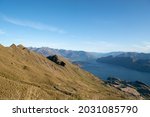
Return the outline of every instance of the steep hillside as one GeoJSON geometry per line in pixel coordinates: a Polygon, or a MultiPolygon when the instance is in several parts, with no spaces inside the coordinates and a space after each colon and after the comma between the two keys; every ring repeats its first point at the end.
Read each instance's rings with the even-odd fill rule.
{"type": "Polygon", "coordinates": [[[107,85],[102,81],[91,74],[79,68],[78,66],[74,65],[67,60],[62,57],[58,56],[59,61],[63,61],[65,63],[65,67],[55,63],[54,61],[50,60],[43,56],[34,52],[30,51],[21,45],[17,46],[13,44],[12,46],[8,47],[4,47],[0,44],[0,99],[139,99],[139,97],[136,97],[118,90],[117,89],[107,85]]]}

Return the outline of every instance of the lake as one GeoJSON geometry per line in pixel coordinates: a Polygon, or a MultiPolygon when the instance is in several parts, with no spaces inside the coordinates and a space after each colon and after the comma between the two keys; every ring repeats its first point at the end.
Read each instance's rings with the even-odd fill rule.
{"type": "Polygon", "coordinates": [[[79,62],[79,63],[83,69],[92,73],[96,76],[102,78],[100,79],[106,80],[109,76],[113,76],[120,79],[130,81],[137,81],[137,80],[149,85],[150,85],[150,73],[146,72],[141,72],[134,70],[126,68],[119,66],[103,63],[99,63],[95,61],[93,62],[79,62]]]}

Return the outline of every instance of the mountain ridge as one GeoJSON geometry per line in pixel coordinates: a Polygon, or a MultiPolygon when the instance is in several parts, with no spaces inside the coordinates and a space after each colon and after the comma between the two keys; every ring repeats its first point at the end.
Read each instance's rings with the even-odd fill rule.
{"type": "Polygon", "coordinates": [[[95,60],[102,57],[112,56],[114,57],[118,56],[123,57],[130,57],[136,59],[150,59],[150,53],[136,52],[122,52],[124,51],[108,52],[104,53],[98,52],[93,52],[81,51],[69,50],[61,49],[57,49],[46,47],[38,47],[40,48],[32,47],[28,47],[29,50],[39,53],[47,57],[48,56],[57,54],[58,55],[62,56],[71,60],[72,61],[84,61],[95,60]]]}
{"type": "Polygon", "coordinates": [[[47,57],[48,56],[57,54],[58,55],[62,56],[71,60],[74,61],[78,60],[79,61],[91,60],[97,58],[98,55],[99,57],[99,53],[93,52],[79,51],[69,50],[61,49],[57,49],[46,47],[37,48],[33,47],[28,47],[29,50],[34,51],[43,55],[47,57]]]}
{"type": "Polygon", "coordinates": [[[58,55],[58,59],[62,61],[66,64],[65,66],[61,66],[41,55],[32,51],[30,51],[26,48],[20,45],[20,46],[13,45],[9,47],[6,47],[0,46],[0,95],[0,99],[141,99],[138,97],[136,97],[124,92],[122,92],[110,86],[108,86],[101,80],[96,77],[90,73],[85,71],[78,67],[79,66],[74,65],[66,59],[58,55]]]}
{"type": "MultiPolygon", "coordinates": [[[[132,69],[139,71],[146,72],[150,72],[150,57],[149,59],[141,57],[142,56],[138,57],[132,56],[127,56],[123,54],[113,57],[113,56],[102,57],[97,59],[97,62],[101,62],[104,63],[117,65],[122,66],[127,68],[132,69]]],[[[149,55],[148,56],[149,58],[149,55]]]]}

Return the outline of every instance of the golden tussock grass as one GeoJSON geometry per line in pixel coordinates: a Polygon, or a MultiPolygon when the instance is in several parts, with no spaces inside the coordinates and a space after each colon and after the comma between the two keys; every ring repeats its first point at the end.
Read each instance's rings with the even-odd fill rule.
{"type": "Polygon", "coordinates": [[[78,67],[79,66],[74,65],[66,59],[62,57],[59,56],[59,59],[65,62],[66,66],[65,67],[58,65],[41,55],[34,52],[30,51],[21,45],[18,46],[14,45],[10,46],[12,47],[4,47],[0,44],[0,99],[56,99],[136,99],[136,98],[130,95],[124,93],[112,87],[108,86],[101,80],[96,77],[90,73],[83,70],[78,67]]]}

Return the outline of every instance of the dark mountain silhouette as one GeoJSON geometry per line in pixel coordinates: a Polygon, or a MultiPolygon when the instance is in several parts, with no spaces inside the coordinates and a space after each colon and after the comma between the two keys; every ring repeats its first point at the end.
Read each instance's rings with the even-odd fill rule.
{"type": "Polygon", "coordinates": [[[130,52],[126,52],[122,53],[116,56],[119,57],[127,57],[131,58],[135,60],[150,60],[150,53],[144,53],[130,52]]]}
{"type": "Polygon", "coordinates": [[[116,56],[112,56],[102,57],[98,59],[97,58],[97,62],[101,62],[111,64],[118,65],[128,68],[144,72],[150,72],[150,54],[138,53],[124,53],[116,56]]]}

